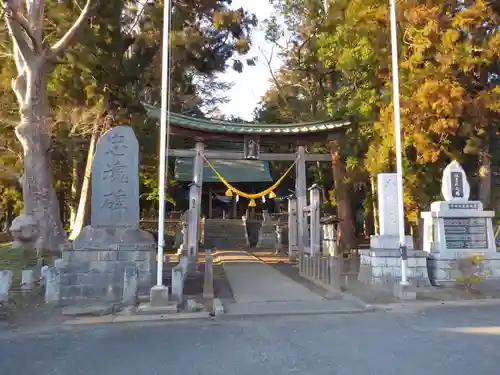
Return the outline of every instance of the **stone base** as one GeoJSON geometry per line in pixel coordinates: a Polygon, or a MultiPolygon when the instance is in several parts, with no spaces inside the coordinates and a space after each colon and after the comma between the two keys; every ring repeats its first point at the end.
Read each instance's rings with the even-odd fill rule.
{"type": "MultiPolygon", "coordinates": [[[[371,235],[370,238],[370,248],[374,250],[377,249],[390,249],[399,250],[400,245],[399,236],[393,235],[371,235]]],[[[413,240],[412,236],[407,235],[405,242],[408,250],[414,250],[413,244],[413,240]]]]}
{"type": "Polygon", "coordinates": [[[156,244],[154,237],[151,233],[139,229],[129,228],[97,228],[86,226],[72,244],[72,249],[63,253],[63,259],[71,264],[74,261],[90,261],[93,268],[103,268],[103,263],[110,265],[126,262],[126,263],[135,263],[139,271],[139,289],[148,292],[152,285],[152,276],[155,265],[156,254],[155,250],[156,244]]]}
{"type": "Polygon", "coordinates": [[[261,227],[259,231],[259,236],[258,241],[256,247],[262,249],[275,249],[277,245],[276,223],[270,222],[263,222],[261,227]]]}
{"type": "Polygon", "coordinates": [[[219,298],[214,298],[213,301],[213,314],[216,316],[224,314],[224,307],[222,303],[219,298]]]}
{"type": "Polygon", "coordinates": [[[177,313],[178,311],[178,305],[175,301],[171,301],[166,304],[167,305],[159,306],[153,306],[149,303],[146,303],[140,304],[136,310],[136,314],[141,315],[151,315],[162,314],[177,313]]]}
{"type": "Polygon", "coordinates": [[[169,289],[167,286],[161,285],[156,285],[151,288],[150,295],[150,304],[152,307],[167,306],[169,302],[169,289]]]}
{"type": "MultiPolygon", "coordinates": [[[[377,285],[384,285],[398,283],[401,281],[401,255],[399,250],[385,250],[371,249],[369,250],[360,250],[360,268],[358,276],[358,280],[366,284],[377,285]]],[[[414,286],[428,286],[430,283],[427,271],[427,253],[417,250],[408,250],[408,264],[407,271],[408,281],[414,286]]]]}
{"type": "Polygon", "coordinates": [[[460,257],[470,256],[473,254],[481,254],[484,260],[484,267],[481,272],[484,279],[491,280],[495,279],[500,281],[500,253],[496,252],[468,252],[440,253],[432,253],[428,255],[428,269],[429,275],[432,285],[439,286],[455,286],[457,277],[463,276],[459,268],[459,261],[460,257]]]}
{"type": "Polygon", "coordinates": [[[101,262],[100,267],[89,261],[73,261],[69,263],[50,268],[51,279],[47,281],[45,299],[47,303],[52,303],[62,306],[75,306],[79,307],[100,306],[104,304],[112,304],[127,305],[136,303],[138,291],[138,271],[137,266],[133,263],[119,262],[111,263],[101,262]]]}
{"type": "Polygon", "coordinates": [[[87,225],[75,240],[70,248],[63,251],[63,265],[58,267],[60,283],[59,293],[60,303],[64,305],[98,304],[104,302],[135,304],[137,295],[140,290],[149,292],[152,282],[152,271],[154,267],[155,257],[154,251],[155,245],[154,236],[150,233],[142,230],[131,228],[95,228],[87,225]]]}
{"type": "Polygon", "coordinates": [[[399,283],[395,283],[393,286],[394,296],[398,299],[407,301],[416,300],[417,296],[415,289],[412,285],[403,285],[399,283]]]}

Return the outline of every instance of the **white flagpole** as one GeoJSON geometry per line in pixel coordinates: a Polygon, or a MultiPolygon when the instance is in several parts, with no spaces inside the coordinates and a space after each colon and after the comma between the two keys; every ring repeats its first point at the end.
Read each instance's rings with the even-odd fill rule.
{"type": "Polygon", "coordinates": [[[168,147],[167,140],[169,128],[168,103],[169,69],[169,33],[171,0],[165,0],[164,4],[163,21],[162,60],[161,93],[161,106],[160,129],[160,148],[159,153],[160,157],[159,170],[159,212],[158,235],[157,262],[157,286],[163,286],[163,266],[164,242],[165,210],[167,167],[168,156],[167,147],[168,147]]]}
{"type": "Polygon", "coordinates": [[[397,181],[398,208],[399,224],[399,236],[401,255],[401,285],[408,285],[407,272],[407,256],[406,247],[404,206],[402,154],[401,128],[400,109],[400,103],[398,67],[397,29],[396,12],[396,0],[390,0],[390,15],[391,37],[392,70],[393,88],[394,123],[396,155],[397,181]]]}

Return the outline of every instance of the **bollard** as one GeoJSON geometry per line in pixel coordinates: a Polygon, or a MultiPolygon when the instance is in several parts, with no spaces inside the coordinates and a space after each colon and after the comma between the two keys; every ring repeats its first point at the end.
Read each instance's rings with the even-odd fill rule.
{"type": "Polygon", "coordinates": [[[321,281],[327,283],[328,283],[328,257],[322,259],[322,267],[323,273],[321,281]]]}
{"type": "Polygon", "coordinates": [[[331,256],[333,257],[330,257],[330,285],[336,287],[338,286],[339,268],[338,259],[339,258],[331,256]]]}
{"type": "Polygon", "coordinates": [[[46,285],[46,281],[47,275],[49,269],[50,268],[46,265],[41,268],[40,279],[40,284],[41,286],[45,286],[46,285]]]}
{"type": "Polygon", "coordinates": [[[46,273],[45,288],[45,303],[50,304],[48,303],[59,304],[60,298],[60,269],[54,266],[49,267],[46,273]]]}
{"type": "Polygon", "coordinates": [[[204,281],[203,294],[203,298],[210,299],[214,298],[213,275],[213,258],[212,254],[211,249],[205,249],[205,268],[204,281]]]}
{"type": "Polygon", "coordinates": [[[8,301],[9,291],[12,283],[13,275],[12,271],[6,270],[0,270],[0,302],[8,301]]]}
{"type": "Polygon", "coordinates": [[[33,270],[22,270],[21,277],[21,288],[23,293],[27,293],[31,291],[33,289],[34,285],[34,274],[33,270]]]}

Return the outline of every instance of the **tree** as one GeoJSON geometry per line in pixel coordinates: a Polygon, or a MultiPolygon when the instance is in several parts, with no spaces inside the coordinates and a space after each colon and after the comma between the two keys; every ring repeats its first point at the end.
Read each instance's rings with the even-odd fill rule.
{"type": "Polygon", "coordinates": [[[11,84],[18,103],[20,119],[14,130],[23,150],[23,174],[21,180],[23,192],[23,214],[32,216],[37,222],[39,229],[38,248],[54,248],[64,242],[66,237],[59,215],[59,207],[52,180],[49,150],[51,146],[51,123],[48,117],[48,109],[47,82],[57,60],[74,40],[77,32],[88,19],[91,9],[91,0],[87,1],[79,16],[71,27],[58,41],[50,46],[44,38],[45,0],[22,1],[18,0],[7,0],[4,4],[4,17],[11,40],[17,75],[11,84]]]}
{"type": "MultiPolygon", "coordinates": [[[[405,206],[407,217],[416,229],[421,211],[432,201],[440,199],[440,179],[443,168],[452,159],[460,160],[472,179],[473,191],[487,206],[491,195],[493,203],[500,204],[500,192],[491,186],[491,171],[500,158],[497,148],[500,105],[500,68],[499,63],[500,21],[498,4],[484,0],[472,1],[405,0],[397,5],[398,17],[400,72],[404,156],[405,206]]],[[[365,212],[374,201],[375,174],[394,170],[394,146],[391,69],[387,2],[382,0],[339,0],[325,14],[318,0],[280,0],[278,5],[283,12],[293,38],[286,50],[285,65],[276,75],[281,81],[265,95],[258,111],[260,118],[274,118],[279,122],[309,114],[314,119],[335,115],[349,116],[354,123],[338,145],[336,161],[344,164],[338,174],[344,176],[340,182],[346,187],[344,200],[352,199],[354,188],[364,188],[366,196],[365,212]]],[[[337,206],[341,191],[335,191],[337,206]]]]}
{"type": "MultiPolygon", "coordinates": [[[[84,8],[87,16],[78,18],[75,28],[68,24],[78,7],[75,2],[46,0],[44,13],[38,20],[51,19],[45,23],[34,20],[31,5],[25,9],[24,2],[7,3],[9,10],[7,21],[20,32],[29,54],[38,57],[47,74],[41,75],[40,83],[49,83],[45,90],[41,90],[45,111],[36,107],[45,117],[30,116],[44,125],[43,132],[34,131],[44,145],[33,151],[50,150],[53,174],[47,166],[47,179],[43,172],[28,180],[39,186],[42,193],[51,190],[38,184],[41,174],[43,183],[47,185],[51,176],[56,177],[55,193],[43,200],[44,209],[33,208],[33,200],[28,202],[31,211],[40,213],[51,218],[43,223],[56,222],[60,211],[64,219],[68,218],[66,206],[70,206],[74,220],[77,206],[80,213],[74,235],[86,223],[85,216],[87,210],[89,179],[90,173],[85,173],[85,164],[91,166],[94,151],[92,146],[103,132],[116,124],[128,124],[134,127],[141,144],[141,167],[144,197],[151,197],[155,190],[157,156],[157,127],[153,121],[144,121],[144,111],[141,105],[142,100],[158,101],[160,93],[162,8],[145,4],[136,0],[111,0],[97,2],[92,13],[84,8]],[[43,26],[44,40],[40,48],[29,39],[28,30],[16,28],[24,17],[32,29],[39,24],[43,26]],[[62,37],[60,30],[73,29],[66,45],[74,36],[78,27],[82,36],[78,43],[67,49],[57,40],[62,37]],[[64,207],[57,207],[56,194],[64,207]]],[[[223,99],[220,93],[228,87],[217,80],[215,74],[226,70],[228,61],[234,60],[237,70],[244,66],[235,54],[244,54],[250,46],[249,32],[256,22],[255,17],[246,13],[243,9],[228,10],[226,0],[205,0],[187,1],[174,1],[172,14],[171,53],[172,110],[201,115],[223,99]]],[[[5,59],[6,64],[0,64],[0,75],[7,78],[19,74],[16,65],[5,59]]],[[[0,121],[15,120],[17,116],[5,108],[12,108],[13,102],[6,103],[0,102],[0,121]]],[[[50,158],[46,157],[39,165],[50,166],[50,158]]],[[[56,231],[47,228],[46,232],[57,233],[62,226],[58,225],[56,231]]],[[[9,137],[9,148],[14,143],[14,137],[9,137]]],[[[10,46],[11,48],[16,34],[12,33],[10,46]]],[[[31,150],[26,161],[33,159],[31,150]]],[[[9,136],[8,129],[4,128],[5,135],[9,136]]],[[[12,99],[13,95],[0,98],[12,99]]],[[[24,116],[19,124],[26,122],[24,116]]]]}

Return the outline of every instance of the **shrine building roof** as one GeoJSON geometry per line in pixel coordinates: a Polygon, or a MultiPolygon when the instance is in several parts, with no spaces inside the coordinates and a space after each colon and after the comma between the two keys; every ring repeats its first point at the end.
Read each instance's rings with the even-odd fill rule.
{"type": "MultiPolygon", "coordinates": [[[[347,127],[351,124],[349,120],[335,120],[331,119],[318,121],[297,123],[281,124],[239,123],[220,120],[212,120],[170,112],[170,121],[173,126],[199,131],[231,134],[282,135],[308,134],[338,130],[347,127]]],[[[161,112],[162,108],[142,103],[147,112],[147,116],[151,119],[160,120],[161,112]]]]}

